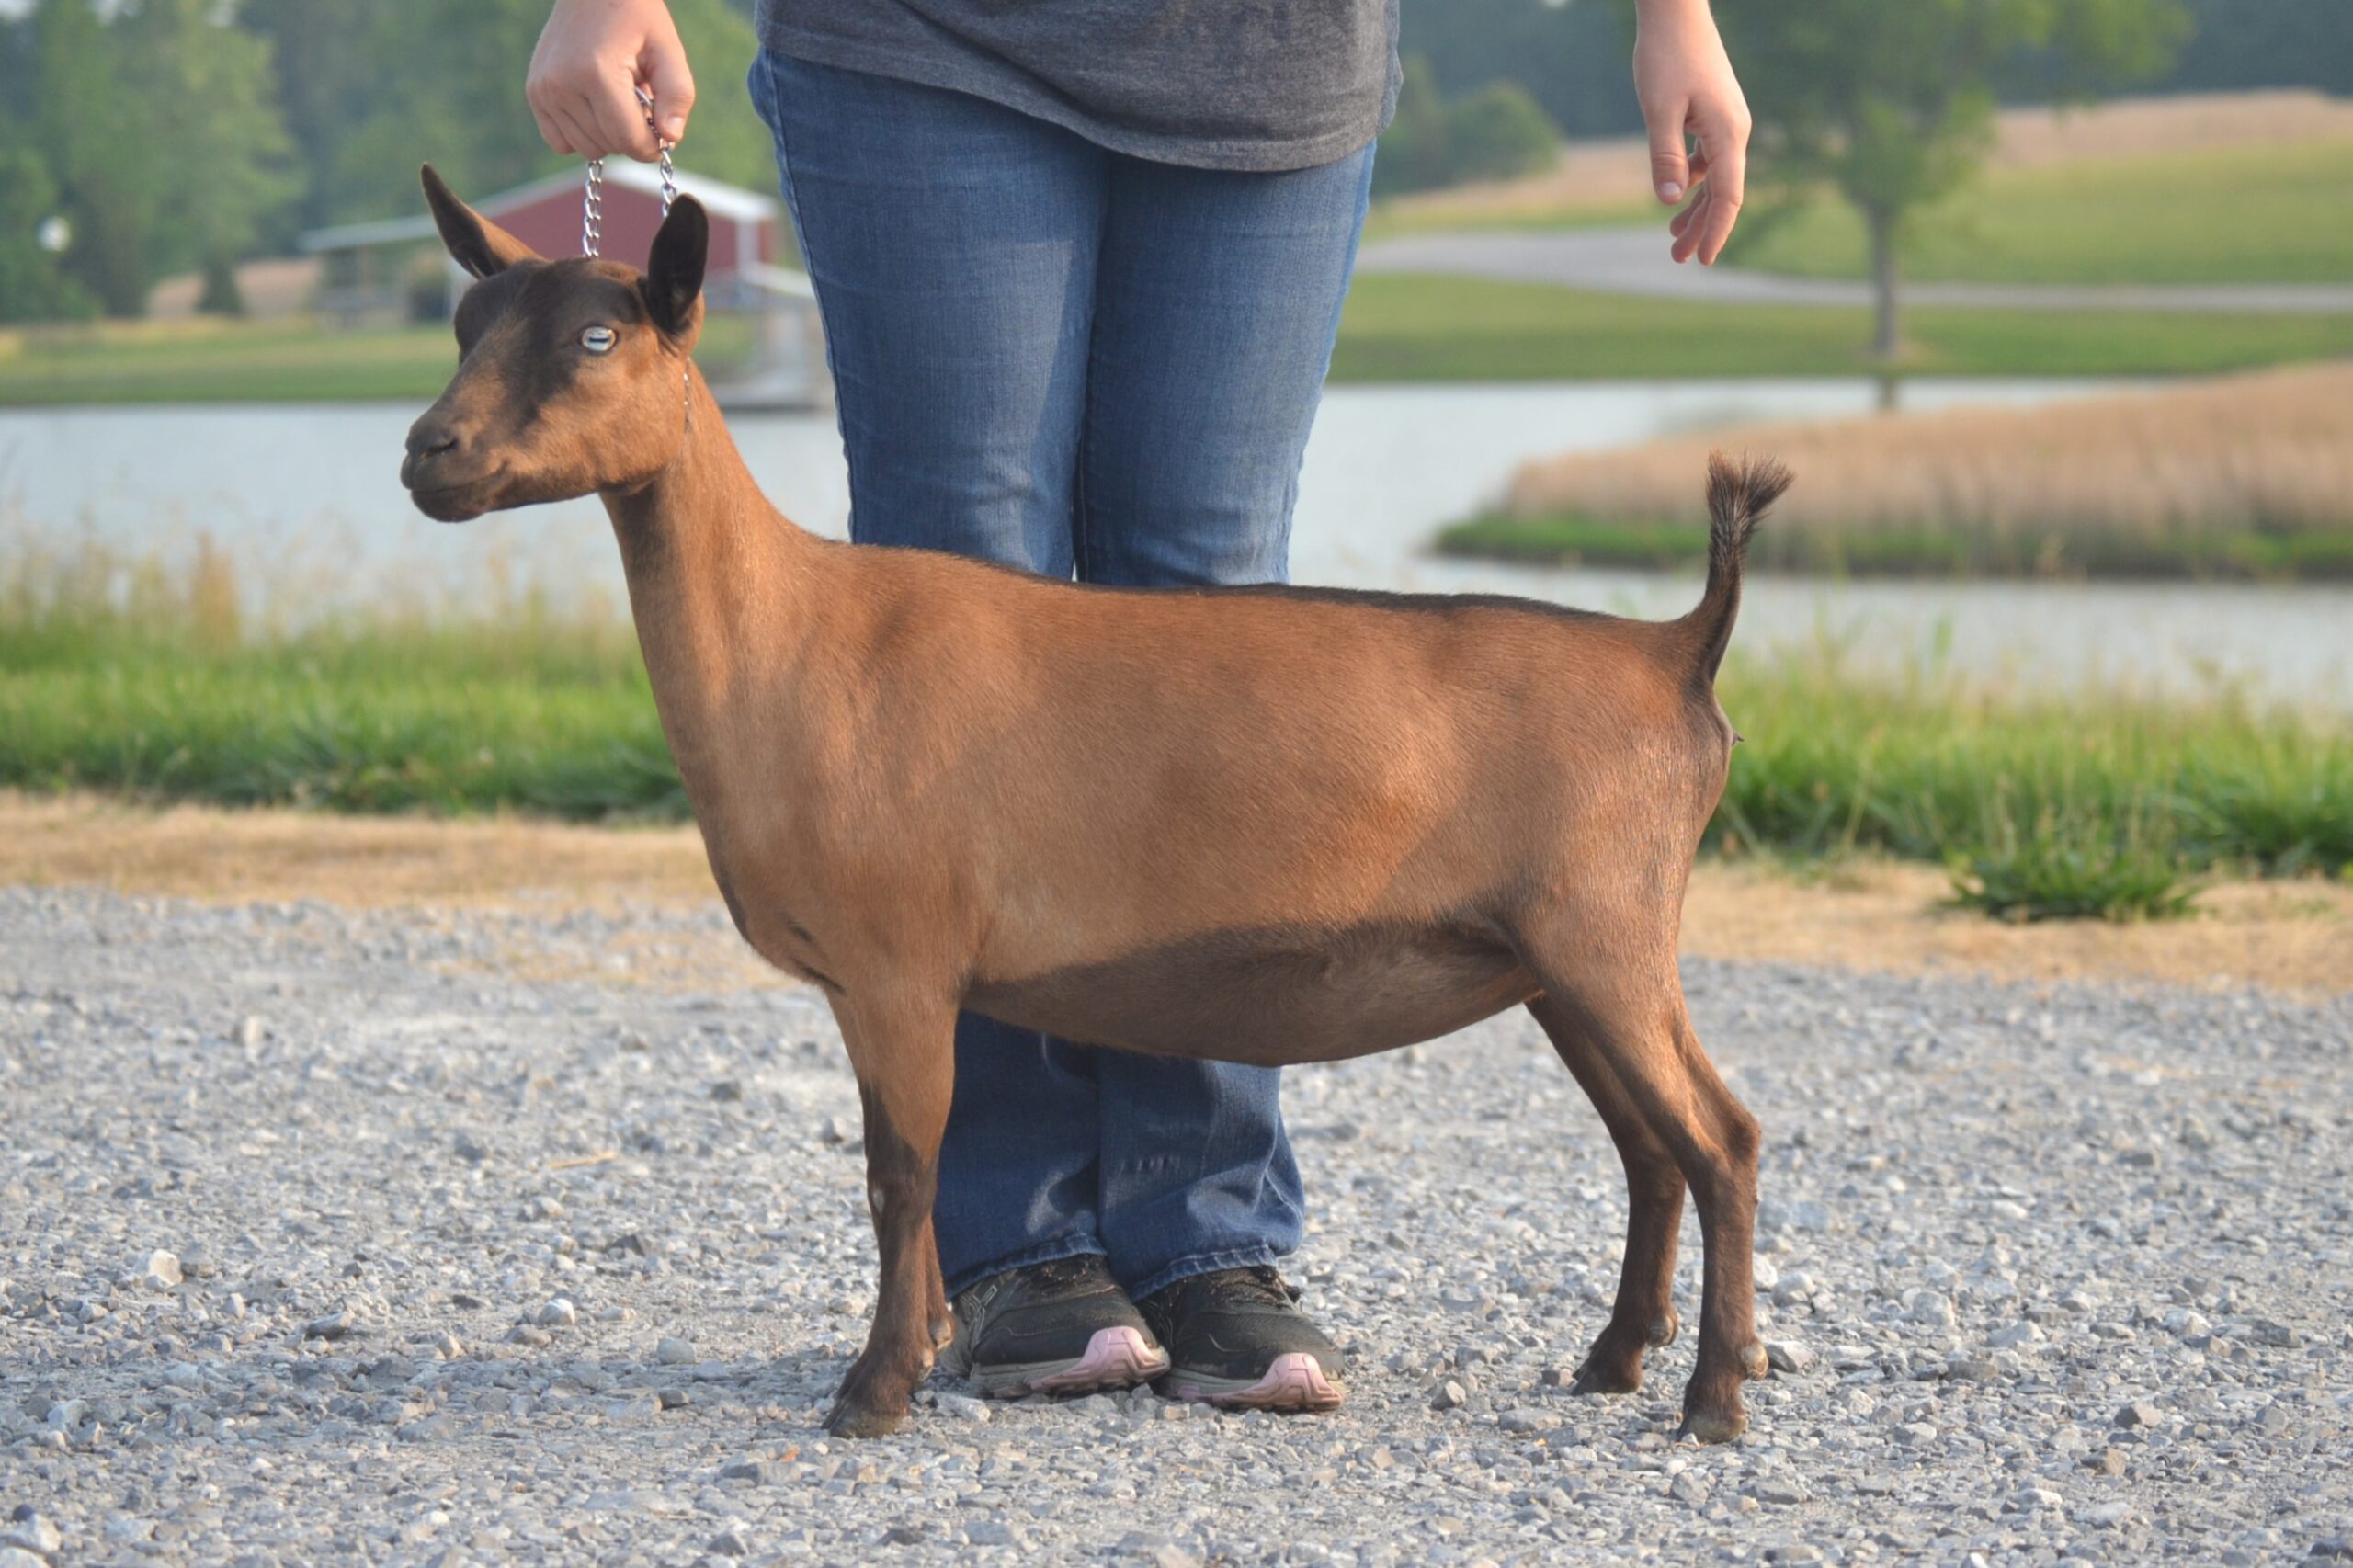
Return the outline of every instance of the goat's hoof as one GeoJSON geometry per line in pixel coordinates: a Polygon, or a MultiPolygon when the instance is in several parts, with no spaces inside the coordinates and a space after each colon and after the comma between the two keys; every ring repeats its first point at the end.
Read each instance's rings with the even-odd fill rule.
{"type": "Polygon", "coordinates": [[[1569,1391],[1574,1395],[1627,1394],[1639,1392],[1643,1384],[1643,1353],[1639,1348],[1622,1353],[1597,1345],[1576,1371],[1569,1391]]]}
{"type": "Polygon", "coordinates": [[[1589,1366],[1580,1368],[1571,1385],[1570,1393],[1576,1395],[1616,1395],[1638,1392],[1642,1385],[1642,1376],[1638,1368],[1630,1375],[1615,1369],[1607,1371],[1589,1366]]]}
{"type": "Polygon", "coordinates": [[[1679,1318],[1672,1307],[1668,1307],[1651,1322],[1647,1333],[1647,1343],[1653,1347],[1665,1347],[1674,1343],[1679,1333],[1679,1318]]]}
{"type": "Polygon", "coordinates": [[[1745,1431],[1748,1417],[1736,1402],[1727,1409],[1695,1408],[1687,1410],[1676,1434],[1677,1441],[1688,1437],[1704,1444],[1715,1444],[1733,1441],[1745,1431]]]}
{"type": "Polygon", "coordinates": [[[844,1401],[837,1403],[824,1418],[824,1426],[830,1435],[847,1439],[879,1438],[895,1433],[905,1421],[907,1411],[904,1404],[896,1409],[844,1401]]]}
{"type": "Polygon", "coordinates": [[[1770,1375],[1770,1358],[1760,1342],[1750,1341],[1739,1353],[1743,1371],[1747,1381],[1764,1381],[1770,1375]]]}

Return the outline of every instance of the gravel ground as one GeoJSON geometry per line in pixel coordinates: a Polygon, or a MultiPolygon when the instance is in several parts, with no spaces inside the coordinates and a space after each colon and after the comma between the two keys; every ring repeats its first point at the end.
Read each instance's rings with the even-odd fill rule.
{"type": "MultiPolygon", "coordinates": [[[[713,912],[358,913],[311,903],[217,908],[74,892],[0,892],[0,1568],[108,1562],[342,1562],[1105,1560],[1396,1563],[1577,1560],[2273,1562],[2353,1555],[2353,1186],[2352,1001],[1859,976],[1768,965],[1690,965],[1699,1029],[1767,1130],[1758,1315],[1779,1370],[1752,1391],[1750,1435],[1718,1450],[1669,1442],[1689,1340],[1656,1356],[1652,1390],[1625,1400],[1574,1399],[1557,1385],[1605,1316],[1623,1222],[1623,1184],[1599,1125],[1531,1027],[1514,1016],[1415,1051],[1290,1075],[1290,1114],[1318,1221],[1293,1272],[1357,1360],[1349,1406],[1330,1419],[1209,1415],[1151,1397],[987,1406],[937,1386],[903,1435],[868,1446],[827,1442],[813,1423],[860,1337],[872,1290],[853,1085],[816,995],[784,984],[698,989],[693,960],[734,939],[713,912]]],[[[1685,1315],[1691,1320],[1696,1229],[1686,1231],[1685,1315]]]]}

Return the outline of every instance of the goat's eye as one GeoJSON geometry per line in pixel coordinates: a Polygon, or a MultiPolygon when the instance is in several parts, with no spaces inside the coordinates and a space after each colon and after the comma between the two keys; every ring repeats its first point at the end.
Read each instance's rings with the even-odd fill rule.
{"type": "Polygon", "coordinates": [[[586,350],[595,354],[602,354],[610,351],[617,340],[617,335],[609,326],[593,325],[584,330],[581,335],[580,342],[586,350]]]}

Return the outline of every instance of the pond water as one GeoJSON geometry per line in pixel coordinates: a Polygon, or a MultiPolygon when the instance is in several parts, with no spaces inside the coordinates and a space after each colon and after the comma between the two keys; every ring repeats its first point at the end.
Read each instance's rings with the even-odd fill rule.
{"type": "MultiPolygon", "coordinates": [[[[227,552],[256,606],[295,620],[357,605],[408,604],[455,609],[534,590],[561,605],[622,602],[618,558],[600,508],[590,501],[499,515],[460,528],[433,524],[410,509],[395,478],[403,435],[418,409],[404,403],[0,411],[0,528],[64,549],[84,539],[131,554],[181,560],[205,537],[227,552]]],[[[1544,454],[1626,444],[1663,434],[1863,413],[1875,404],[1874,382],[1841,380],[1337,387],[1327,394],[1304,465],[1292,546],[1296,580],[1404,589],[1507,591],[1645,616],[1679,614],[1697,595],[1695,575],[1539,569],[1437,560],[1426,551],[1433,531],[1497,495],[1518,463],[1544,454]]],[[[2040,687],[2120,683],[2157,692],[2195,693],[2231,684],[2256,695],[2353,710],[2353,589],[2233,585],[2120,585],[1866,582],[1759,577],[1746,598],[1740,642],[1750,649],[1835,639],[1858,665],[1898,665],[1927,659],[2040,687]]],[[[774,501],[803,525],[838,536],[847,524],[847,481],[829,415],[737,414],[729,421],[753,471],[774,501]]],[[[2040,402],[2086,394],[2109,383],[2081,381],[1915,381],[1903,390],[1910,408],[2040,402]]]]}

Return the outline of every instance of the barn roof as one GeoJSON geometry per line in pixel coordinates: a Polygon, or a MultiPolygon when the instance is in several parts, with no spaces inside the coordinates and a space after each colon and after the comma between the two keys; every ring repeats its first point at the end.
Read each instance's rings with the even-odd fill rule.
{"type": "MultiPolygon", "coordinates": [[[[299,237],[300,249],[309,253],[346,250],[434,237],[436,229],[429,212],[407,217],[331,226],[307,231],[299,237]]],[[[771,222],[779,215],[777,198],[702,176],[680,173],[675,176],[678,193],[694,196],[712,216],[755,224],[771,222]]],[[[576,169],[546,176],[473,203],[477,210],[494,220],[535,204],[561,192],[578,199],[585,174],[576,169]]],[[[658,195],[661,179],[655,166],[617,157],[607,162],[603,176],[606,187],[658,195]]]]}

